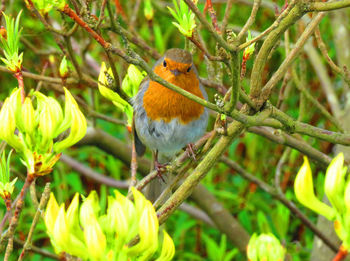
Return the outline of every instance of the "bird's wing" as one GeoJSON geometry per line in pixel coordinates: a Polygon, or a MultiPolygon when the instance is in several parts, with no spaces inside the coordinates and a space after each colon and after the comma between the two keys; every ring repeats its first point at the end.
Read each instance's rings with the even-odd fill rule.
{"type": "Polygon", "coordinates": [[[143,144],[138,136],[136,129],[135,122],[135,111],[141,104],[140,98],[143,99],[143,94],[146,89],[147,89],[149,80],[149,77],[145,77],[140,84],[139,90],[137,96],[136,97],[133,98],[132,103],[134,107],[134,112],[132,126],[132,132],[133,130],[135,148],[138,156],[140,156],[140,157],[144,155],[146,148],[147,147],[143,144]],[[140,93],[142,95],[138,97],[137,97],[140,93]]]}
{"type": "Polygon", "coordinates": [[[141,157],[142,156],[144,155],[146,148],[144,144],[143,144],[139,138],[137,133],[135,129],[135,125],[134,120],[133,118],[133,127],[132,127],[134,138],[135,147],[137,155],[141,157]]]}

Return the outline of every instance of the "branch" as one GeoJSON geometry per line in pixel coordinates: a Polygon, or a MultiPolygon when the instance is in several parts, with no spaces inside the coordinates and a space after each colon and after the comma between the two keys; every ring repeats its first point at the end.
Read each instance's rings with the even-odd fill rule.
{"type": "Polygon", "coordinates": [[[343,8],[350,7],[350,0],[341,0],[343,1],[329,2],[312,2],[308,3],[305,9],[307,10],[305,11],[311,12],[330,11],[335,10],[343,8]]]}
{"type": "MultiPolygon", "coordinates": [[[[293,1],[279,16],[272,25],[265,30],[254,38],[253,39],[238,46],[238,49],[241,50],[245,49],[245,48],[261,39],[265,36],[269,34],[270,32],[278,27],[281,22],[287,15],[292,8],[293,7],[294,7],[296,1],[293,1]]],[[[251,33],[254,35],[254,32],[251,33]]]]}
{"type": "Polygon", "coordinates": [[[148,66],[148,64],[137,54],[134,51],[130,50],[131,53],[127,54],[126,54],[121,50],[117,48],[111,46],[112,52],[121,57],[126,61],[135,65],[139,66],[146,71],[148,75],[152,80],[157,82],[164,86],[165,87],[174,91],[186,97],[191,100],[195,101],[203,106],[218,112],[223,113],[221,109],[219,108],[214,104],[206,100],[202,99],[195,95],[169,82],[165,80],[153,72],[152,68],[148,66]]]}
{"type": "MultiPolygon", "coordinates": [[[[39,247],[32,245],[31,247],[31,251],[32,251],[46,257],[57,260],[62,260],[59,256],[47,251],[42,249],[42,247],[43,246],[39,247]]],[[[14,243],[15,243],[21,246],[24,246],[25,242],[17,238],[14,238],[14,243]]]]}
{"type": "Polygon", "coordinates": [[[240,59],[239,52],[235,51],[231,53],[230,65],[231,75],[231,97],[229,102],[225,105],[224,109],[225,111],[230,112],[237,107],[236,106],[236,105],[239,99],[240,89],[240,59]]]}
{"type": "Polygon", "coordinates": [[[317,99],[309,93],[298,77],[298,76],[295,69],[293,68],[292,72],[293,80],[297,88],[311,103],[317,107],[324,116],[334,124],[337,128],[343,132],[343,128],[341,127],[341,123],[327,111],[327,110],[323,105],[319,103],[317,99]]]}
{"type": "MultiPolygon", "coordinates": [[[[101,130],[97,129],[88,128],[87,135],[77,144],[81,146],[84,145],[89,145],[96,146],[102,150],[114,156],[122,161],[126,166],[130,166],[131,156],[131,148],[127,146],[123,143],[114,137],[101,130]]],[[[229,239],[234,238],[236,234],[236,230],[241,231],[243,229],[235,219],[235,225],[227,225],[226,223],[226,227],[217,224],[220,220],[222,215],[223,216],[231,215],[229,211],[223,208],[222,211],[216,214],[215,219],[212,218],[215,224],[222,233],[226,234],[229,239]],[[232,227],[232,230],[228,230],[227,226],[232,227]]],[[[138,170],[142,175],[147,175],[148,179],[153,178],[148,175],[149,171],[150,162],[148,160],[141,158],[143,159],[138,159],[138,170]]],[[[210,215],[211,210],[212,206],[220,204],[215,198],[216,201],[213,201],[209,204],[201,205],[202,209],[210,215]]],[[[203,196],[192,196],[193,200],[198,204],[203,200],[203,196]]],[[[194,189],[193,194],[200,195],[199,193],[196,193],[198,186],[194,189]]],[[[154,171],[153,173],[155,177],[158,174],[154,171]]],[[[143,180],[137,185],[142,185],[143,180]]],[[[62,155],[64,161],[65,157],[66,156],[62,155]]]]}
{"type": "Polygon", "coordinates": [[[58,30],[51,26],[46,20],[35,7],[35,6],[32,1],[33,0],[25,0],[26,5],[30,12],[34,14],[42,23],[45,27],[46,29],[56,34],[63,36],[69,36],[74,32],[77,27],[75,26],[73,26],[74,30],[73,29],[67,32],[66,32],[63,30],[58,30]]]}
{"type": "Polygon", "coordinates": [[[222,157],[221,160],[230,167],[237,171],[238,174],[244,178],[249,180],[259,186],[263,190],[271,195],[277,199],[295,214],[308,228],[312,231],[328,246],[335,252],[338,252],[338,247],[332,242],[311,222],[306,215],[305,215],[295,206],[293,202],[289,201],[283,194],[279,194],[275,189],[268,184],[259,179],[255,176],[242,168],[235,162],[231,160],[226,157],[222,157]]]}
{"type": "MultiPolygon", "coordinates": [[[[49,83],[61,85],[62,83],[62,79],[53,77],[38,75],[40,74],[36,74],[29,72],[23,71],[22,73],[24,77],[30,78],[39,81],[43,81],[49,83]]],[[[74,77],[70,77],[66,79],[66,83],[69,84],[75,84],[79,83],[79,80],[74,77]]],[[[92,84],[87,75],[83,75],[83,82],[92,84]]],[[[0,64],[0,71],[8,73],[11,73],[5,66],[1,66],[0,64]]],[[[97,83],[94,83],[93,87],[97,88],[97,83]]]]}
{"type": "Polygon", "coordinates": [[[70,7],[67,3],[62,11],[61,9],[62,13],[63,13],[70,17],[71,19],[77,23],[89,33],[95,40],[101,44],[101,46],[107,49],[111,46],[111,44],[107,42],[97,33],[86,24],[70,7]]]}
{"type": "Polygon", "coordinates": [[[255,21],[256,16],[260,6],[261,2],[261,0],[254,0],[254,2],[252,10],[250,15],[248,19],[242,29],[239,33],[237,37],[237,42],[240,42],[241,40],[244,36],[248,30],[255,21]]]}
{"type": "MultiPolygon", "coordinates": [[[[133,43],[137,46],[142,50],[149,54],[151,57],[157,60],[160,58],[161,58],[161,56],[157,51],[157,50],[151,47],[139,36],[134,33],[134,34],[128,30],[127,30],[122,27],[120,27],[121,33],[125,35],[128,40],[133,43]]],[[[120,35],[120,32],[114,28],[112,27],[111,26],[110,30],[120,35]]]]}
{"type": "Polygon", "coordinates": [[[227,136],[222,136],[214,146],[205,156],[193,171],[158,211],[157,214],[159,218],[159,222],[163,223],[175,210],[193,191],[196,186],[205,176],[218,160],[219,158],[224,152],[234,139],[240,134],[244,127],[243,125],[237,122],[233,122],[228,126],[227,131],[227,136]]]}
{"type": "Polygon", "coordinates": [[[268,98],[274,86],[280,81],[287,71],[302,49],[302,48],[306,42],[307,39],[311,36],[318,25],[321,21],[325,14],[326,13],[319,13],[308,25],[305,29],[303,33],[302,33],[294,47],[286,58],[275,73],[273,75],[263,88],[261,92],[261,95],[259,99],[259,102],[265,102],[268,98]]]}
{"type": "Polygon", "coordinates": [[[0,247],[0,253],[2,250],[2,246],[1,242],[3,242],[4,243],[8,238],[8,243],[6,249],[4,260],[8,261],[13,250],[13,241],[15,230],[17,226],[19,219],[24,203],[24,198],[28,189],[33,181],[35,180],[35,176],[32,174],[28,173],[24,184],[21,190],[19,198],[15,206],[15,211],[10,223],[7,233],[1,238],[0,247]]]}
{"type": "Polygon", "coordinates": [[[214,222],[218,228],[221,232],[225,231],[225,233],[231,241],[241,252],[245,252],[247,246],[249,241],[250,236],[247,232],[239,223],[225,208],[202,184],[198,184],[193,191],[191,198],[194,199],[201,209],[203,209],[210,217],[214,222]]]}
{"type": "Polygon", "coordinates": [[[208,11],[212,21],[212,24],[218,34],[221,34],[221,32],[217,23],[217,20],[216,13],[212,5],[212,0],[206,0],[206,5],[205,3],[204,11],[206,10],[208,11]]]}
{"type": "MultiPolygon", "coordinates": [[[[172,90],[208,108],[221,113],[221,109],[220,109],[214,104],[206,100],[202,99],[195,95],[173,84],[168,82],[153,72],[152,68],[148,66],[148,65],[139,55],[129,48],[127,54],[123,51],[113,46],[102,38],[101,36],[94,31],[71,9],[66,5],[63,12],[68,15],[73,19],[89,33],[105,50],[110,51],[124,59],[127,62],[139,66],[145,70],[150,78],[155,81],[172,90]]],[[[122,37],[126,39],[119,28],[121,28],[119,24],[116,24],[117,29],[122,37]]]]}
{"type": "Polygon", "coordinates": [[[228,51],[228,52],[235,51],[233,47],[228,44],[217,32],[214,28],[207,20],[203,15],[192,1],[193,0],[184,0],[189,7],[195,14],[201,23],[209,32],[222,47],[228,51]]]}
{"type": "Polygon", "coordinates": [[[25,243],[24,244],[23,249],[18,259],[18,261],[23,260],[24,257],[26,252],[32,248],[32,238],[34,231],[36,225],[40,217],[44,210],[46,205],[49,198],[50,192],[50,183],[46,183],[40,202],[32,222],[32,224],[25,243]]]}
{"type": "Polygon", "coordinates": [[[317,52],[315,48],[313,47],[311,42],[310,42],[305,45],[306,54],[308,55],[308,56],[311,63],[314,68],[314,69],[320,80],[321,85],[326,97],[329,104],[332,112],[335,117],[339,119],[340,118],[342,114],[340,106],[339,100],[335,91],[332,83],[328,75],[327,69],[325,67],[322,62],[322,60],[320,56],[317,52]]]}
{"type": "Polygon", "coordinates": [[[322,54],[333,71],[334,72],[340,75],[350,88],[350,76],[338,66],[335,64],[328,54],[327,48],[326,45],[322,39],[321,33],[318,27],[315,31],[315,37],[317,41],[318,46],[322,54]]]}
{"type": "Polygon", "coordinates": [[[188,37],[188,38],[191,42],[197,46],[197,48],[201,50],[207,58],[211,61],[224,61],[224,58],[218,56],[214,56],[210,54],[206,47],[197,39],[196,35],[196,31],[194,31],[191,37],[188,37]]]}
{"type": "MultiPolygon", "coordinates": [[[[276,28],[270,32],[263,44],[255,60],[252,71],[251,76],[251,88],[250,95],[254,101],[256,101],[258,107],[262,106],[264,100],[260,98],[262,81],[262,77],[263,69],[270,53],[273,48],[284,32],[298,20],[302,17],[304,13],[302,9],[298,3],[286,14],[286,15],[280,22],[276,28]]],[[[282,13],[284,13],[288,10],[286,10],[282,13]]]]}
{"type": "Polygon", "coordinates": [[[73,169],[86,177],[90,178],[96,182],[106,185],[110,187],[113,187],[121,189],[125,189],[129,186],[128,182],[116,180],[113,178],[106,176],[95,171],[76,160],[64,154],[62,154],[60,160],[71,167],[73,169]]]}
{"type": "Polygon", "coordinates": [[[278,132],[276,130],[269,127],[250,127],[248,131],[264,137],[278,144],[281,144],[295,149],[303,154],[308,156],[311,159],[317,161],[321,166],[326,167],[331,163],[332,158],[316,149],[310,145],[302,139],[298,139],[297,137],[290,135],[282,131],[278,132]]]}
{"type": "Polygon", "coordinates": [[[225,35],[226,29],[228,23],[229,17],[230,19],[230,14],[233,2],[235,1],[232,0],[228,0],[226,5],[224,17],[222,21],[221,30],[221,35],[225,35]]]}
{"type": "Polygon", "coordinates": [[[350,134],[344,134],[330,131],[315,127],[311,125],[304,123],[298,121],[293,119],[289,116],[275,107],[273,107],[272,112],[272,117],[279,120],[284,125],[284,129],[292,133],[296,133],[303,134],[323,140],[336,144],[340,144],[350,146],[350,134]]]}
{"type": "Polygon", "coordinates": [[[193,207],[193,206],[186,203],[182,203],[184,204],[180,205],[179,209],[185,212],[196,219],[200,220],[213,227],[216,228],[216,226],[215,224],[205,211],[202,210],[196,207],[193,207]]]}

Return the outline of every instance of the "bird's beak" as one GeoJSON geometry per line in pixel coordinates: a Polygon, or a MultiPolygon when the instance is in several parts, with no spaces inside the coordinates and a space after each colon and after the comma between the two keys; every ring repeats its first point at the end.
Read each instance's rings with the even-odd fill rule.
{"type": "Polygon", "coordinates": [[[173,70],[169,70],[176,76],[178,76],[181,72],[177,69],[173,70]]]}

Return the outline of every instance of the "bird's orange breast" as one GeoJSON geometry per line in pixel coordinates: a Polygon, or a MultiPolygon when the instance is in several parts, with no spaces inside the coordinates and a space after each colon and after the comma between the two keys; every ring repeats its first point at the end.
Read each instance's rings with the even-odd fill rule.
{"type": "MultiPolygon", "coordinates": [[[[148,117],[152,120],[162,120],[169,123],[172,119],[177,118],[184,124],[197,119],[201,116],[204,111],[204,107],[201,105],[187,98],[180,94],[173,91],[154,81],[150,81],[149,86],[144,95],[143,104],[148,117]]],[[[204,98],[199,86],[199,81],[194,71],[185,72],[175,77],[168,69],[159,64],[155,69],[154,72],[164,79],[201,98],[204,98]]]]}

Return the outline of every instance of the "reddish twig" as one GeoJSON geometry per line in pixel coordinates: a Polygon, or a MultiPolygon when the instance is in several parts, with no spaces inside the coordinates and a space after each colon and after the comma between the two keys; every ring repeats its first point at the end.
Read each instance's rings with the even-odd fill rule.
{"type": "Polygon", "coordinates": [[[208,11],[212,21],[213,26],[218,34],[221,34],[220,28],[219,27],[217,21],[216,13],[212,5],[212,1],[210,0],[206,0],[206,5],[205,3],[204,11],[208,11]]]}
{"type": "Polygon", "coordinates": [[[120,14],[124,20],[125,21],[127,21],[127,17],[125,12],[119,0],[115,0],[114,3],[115,1],[116,10],[117,14],[120,14]]]}
{"type": "Polygon", "coordinates": [[[75,11],[70,8],[68,4],[66,4],[63,9],[62,12],[68,16],[77,23],[83,28],[99,43],[100,43],[103,48],[108,49],[111,47],[111,44],[106,41],[97,33],[92,29],[90,28],[88,24],[79,17],[75,12],[75,11]]]}
{"type": "Polygon", "coordinates": [[[11,209],[12,202],[11,198],[11,194],[9,192],[5,191],[4,192],[4,196],[1,197],[3,198],[7,211],[10,211],[11,209]]]}
{"type": "Polygon", "coordinates": [[[249,58],[249,56],[245,55],[243,55],[243,57],[241,65],[241,70],[240,79],[242,80],[244,78],[246,71],[246,63],[249,58]]]}
{"type": "Polygon", "coordinates": [[[340,246],[339,250],[335,257],[334,256],[333,261],[341,261],[345,259],[348,253],[348,252],[343,245],[341,246],[340,246]]]}
{"type": "Polygon", "coordinates": [[[21,70],[20,70],[14,74],[14,75],[18,82],[18,85],[20,89],[21,98],[21,102],[24,103],[25,97],[26,96],[24,88],[23,75],[21,70]]]}

